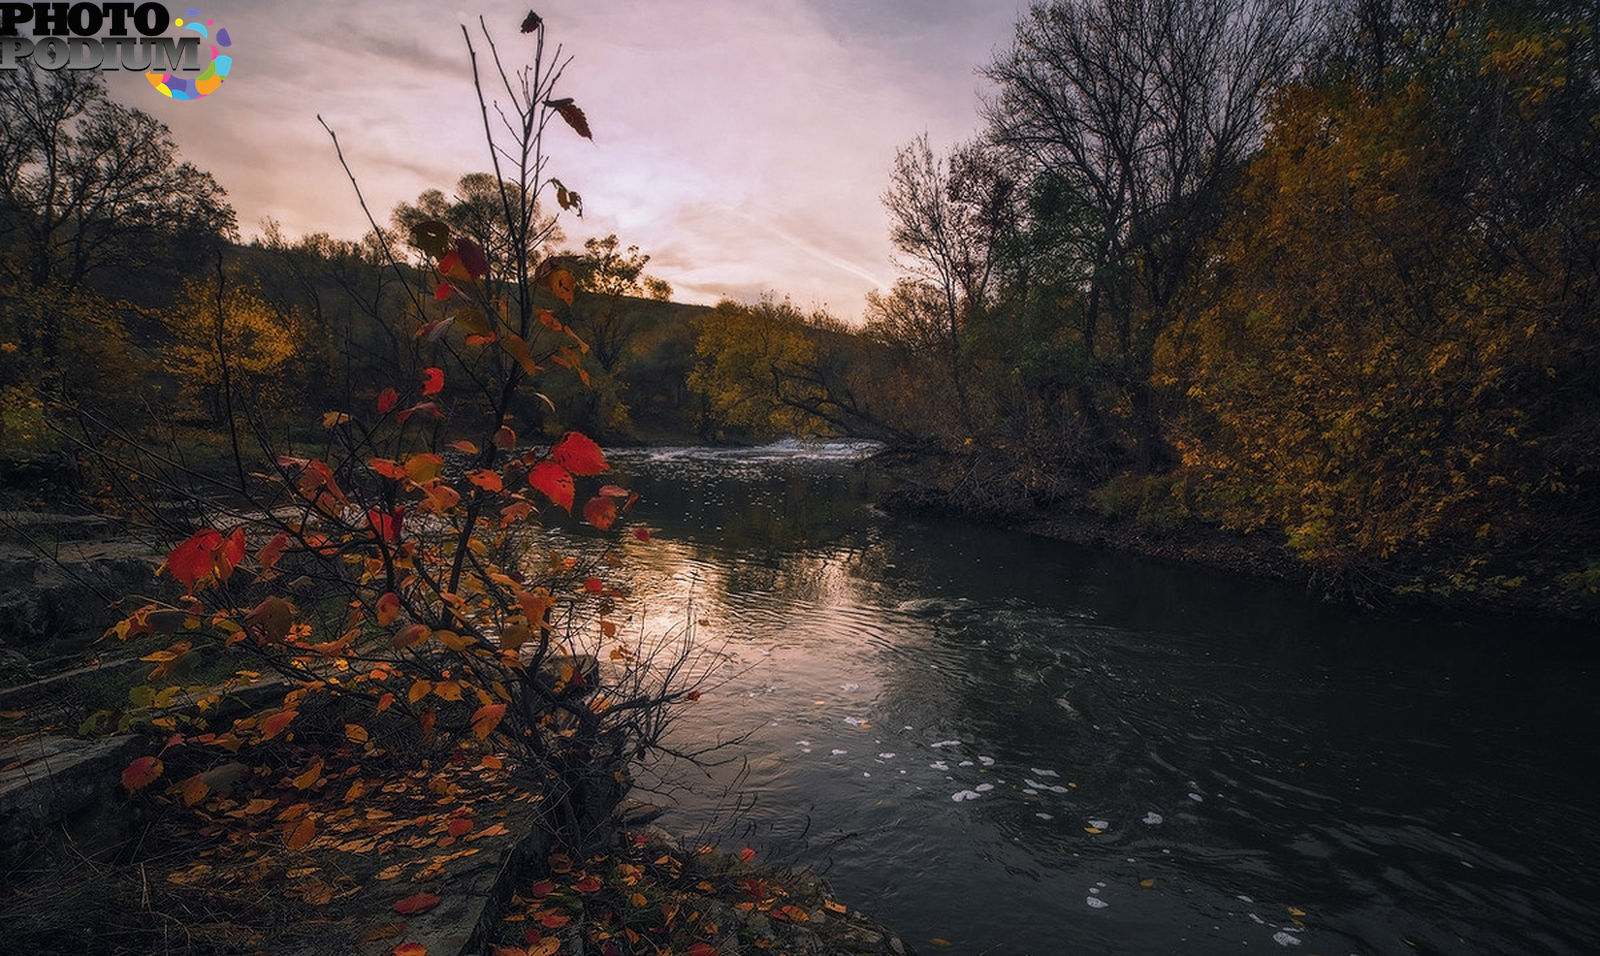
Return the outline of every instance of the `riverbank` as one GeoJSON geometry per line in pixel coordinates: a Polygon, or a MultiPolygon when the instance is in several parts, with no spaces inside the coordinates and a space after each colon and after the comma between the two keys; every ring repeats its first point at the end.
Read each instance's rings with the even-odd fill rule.
{"type": "Polygon", "coordinates": [[[1369,610],[1442,614],[1465,619],[1487,615],[1532,618],[1551,623],[1600,623],[1600,592],[1584,590],[1535,574],[1509,585],[1501,579],[1446,581],[1425,564],[1376,566],[1336,575],[1304,563],[1290,548],[1283,532],[1268,527],[1244,534],[1169,509],[1152,518],[1139,514],[1137,509],[1112,506],[1087,487],[1073,487],[1046,504],[1037,505],[1024,494],[972,494],[972,462],[955,456],[888,451],[872,459],[893,484],[878,500],[883,510],[900,515],[968,520],[1088,547],[1107,549],[1142,557],[1290,584],[1323,601],[1369,610]]]}

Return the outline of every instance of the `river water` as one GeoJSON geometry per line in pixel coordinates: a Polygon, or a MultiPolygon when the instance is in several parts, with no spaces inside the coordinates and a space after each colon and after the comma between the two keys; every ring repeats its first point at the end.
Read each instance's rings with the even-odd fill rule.
{"type": "Polygon", "coordinates": [[[753,847],[766,860],[802,862],[824,873],[844,901],[886,922],[924,953],[1600,953],[1599,678],[1591,660],[1545,628],[1385,618],[1322,606],[1289,589],[967,524],[905,520],[870,507],[880,480],[856,464],[865,446],[784,444],[749,450],[659,449],[615,454],[617,470],[643,496],[636,515],[655,530],[653,541],[626,545],[637,582],[632,627],[685,633],[710,650],[711,685],[675,728],[672,741],[685,749],[739,737],[704,771],[678,763],[658,785],[675,808],[662,822],[670,829],[753,847]]]}

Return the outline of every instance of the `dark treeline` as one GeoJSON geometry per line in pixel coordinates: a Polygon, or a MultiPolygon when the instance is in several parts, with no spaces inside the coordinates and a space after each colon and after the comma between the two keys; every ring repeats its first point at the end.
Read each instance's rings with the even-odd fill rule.
{"type": "Polygon", "coordinates": [[[1197,522],[1280,537],[1327,589],[1373,596],[1399,588],[1491,593],[1540,589],[1554,600],[1600,590],[1600,333],[1595,306],[1600,277],[1600,82],[1595,5],[1585,2],[1355,0],[1333,8],[1273,0],[1068,0],[1034,6],[1017,26],[1014,44],[983,70],[993,85],[978,137],[941,155],[919,138],[896,156],[884,197],[905,278],[869,300],[866,335],[842,340],[821,323],[792,343],[779,333],[805,323],[778,322],[766,338],[734,332],[744,350],[717,362],[761,362],[765,377],[731,369],[722,406],[754,412],[738,389],[765,378],[778,430],[808,412],[818,427],[917,440],[948,455],[943,487],[951,503],[994,512],[1086,503],[1158,530],[1197,522]]]}

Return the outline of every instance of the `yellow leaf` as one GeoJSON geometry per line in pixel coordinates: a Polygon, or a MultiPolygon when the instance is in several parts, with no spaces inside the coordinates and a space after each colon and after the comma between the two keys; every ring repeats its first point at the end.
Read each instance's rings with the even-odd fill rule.
{"type": "Polygon", "coordinates": [[[1155,884],[1156,880],[1152,877],[1148,877],[1140,880],[1139,883],[1141,887],[1148,888],[1152,888],[1155,884]]]}

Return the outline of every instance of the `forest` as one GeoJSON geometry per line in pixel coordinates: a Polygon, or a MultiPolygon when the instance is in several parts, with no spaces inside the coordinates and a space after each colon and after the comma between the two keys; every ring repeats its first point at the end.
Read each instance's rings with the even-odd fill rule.
{"type": "MultiPolygon", "coordinates": [[[[1328,11],[1307,3],[1169,0],[1127,5],[1076,0],[1035,5],[1017,24],[1013,44],[979,69],[990,85],[970,141],[942,150],[924,137],[903,146],[883,180],[901,279],[869,296],[860,326],[779,297],[707,308],[674,304],[644,252],[613,235],[576,242],[553,230],[541,249],[577,276],[568,348],[516,412],[552,437],[573,428],[610,442],[751,442],[784,435],[874,437],[914,456],[924,504],[1001,520],[1076,508],[1164,534],[1202,525],[1280,542],[1325,593],[1362,598],[1404,592],[1583,606],[1600,591],[1600,376],[1596,300],[1600,269],[1600,78],[1594,5],[1577,2],[1354,0],[1328,11]]],[[[512,239],[496,221],[502,194],[494,174],[478,171],[396,206],[378,230],[357,240],[266,231],[244,243],[224,192],[148,114],[112,101],[92,74],[21,70],[0,83],[0,447],[13,458],[61,451],[63,428],[126,434],[155,427],[222,458],[221,423],[236,392],[265,428],[292,439],[328,410],[373,400],[395,363],[421,368],[474,332],[449,304],[408,300],[405,279],[428,263],[407,237],[417,222],[444,222],[497,259],[512,239]]]]}

